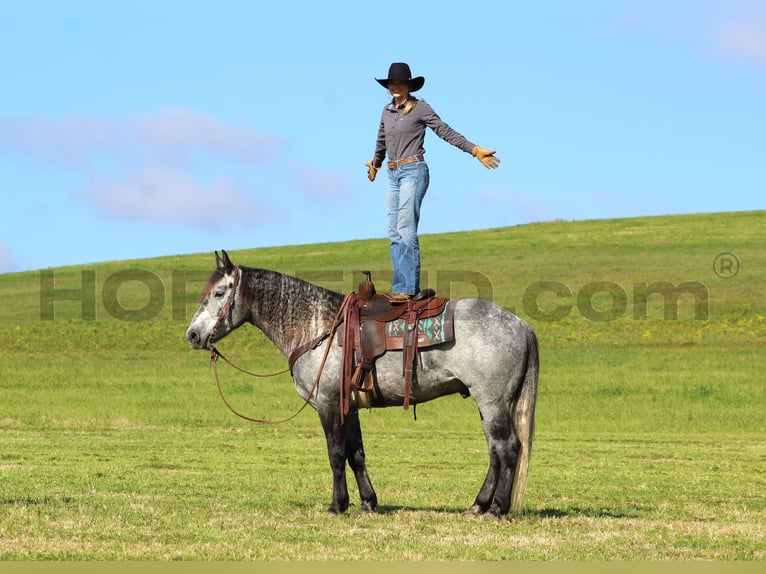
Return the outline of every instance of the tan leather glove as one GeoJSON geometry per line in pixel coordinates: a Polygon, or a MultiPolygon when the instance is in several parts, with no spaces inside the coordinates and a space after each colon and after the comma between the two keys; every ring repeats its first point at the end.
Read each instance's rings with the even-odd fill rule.
{"type": "Polygon", "coordinates": [[[377,172],[380,169],[373,165],[372,161],[369,162],[365,163],[365,166],[369,167],[368,168],[368,178],[370,182],[374,182],[377,172]]]}
{"type": "Polygon", "coordinates": [[[500,162],[500,159],[494,156],[495,152],[496,151],[484,149],[477,145],[472,149],[472,155],[478,159],[487,169],[494,169],[498,167],[500,162]]]}

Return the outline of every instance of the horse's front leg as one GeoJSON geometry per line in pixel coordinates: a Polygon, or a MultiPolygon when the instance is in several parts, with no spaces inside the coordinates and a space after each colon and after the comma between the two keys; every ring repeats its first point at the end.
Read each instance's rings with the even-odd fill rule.
{"type": "Polygon", "coordinates": [[[333,495],[331,504],[328,511],[334,514],[340,514],[346,511],[349,505],[349,497],[346,479],[346,464],[347,458],[345,425],[341,425],[338,412],[334,409],[318,409],[320,418],[326,437],[329,460],[333,476],[333,495]]]}
{"type": "Polygon", "coordinates": [[[374,512],[377,505],[377,497],[372,485],[366,469],[365,458],[362,435],[358,412],[351,412],[345,418],[346,450],[348,462],[355,475],[356,481],[358,485],[361,502],[361,512],[374,512]]]}

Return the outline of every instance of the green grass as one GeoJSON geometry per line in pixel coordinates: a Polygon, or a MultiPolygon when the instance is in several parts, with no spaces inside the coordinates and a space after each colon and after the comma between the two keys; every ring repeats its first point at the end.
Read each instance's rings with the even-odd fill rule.
{"type": "MultiPolygon", "coordinates": [[[[463,518],[487,471],[486,447],[473,401],[450,397],[418,406],[418,420],[398,408],[361,413],[370,473],[380,501],[379,514],[360,515],[351,476],[352,510],[341,517],[327,515],[332,483],[321,426],[311,409],[284,426],[258,426],[238,420],[221,404],[205,354],[191,350],[182,338],[198,293],[215,264],[211,253],[53,269],[54,289],[81,289],[83,277],[95,279],[91,302],[96,318],[83,318],[83,305],[44,285],[41,271],[0,275],[0,298],[4,303],[0,333],[0,556],[4,559],[317,560],[763,560],[766,556],[766,395],[764,386],[766,330],[766,211],[580,222],[554,222],[421,238],[425,279],[451,297],[485,295],[529,320],[539,335],[542,365],[532,466],[523,515],[507,523],[463,518]],[[675,286],[693,282],[704,296],[707,313],[701,318],[689,293],[672,302],[653,294],[641,308],[640,287],[663,281],[675,286]],[[716,276],[713,261],[723,252],[735,253],[741,266],[736,277],[716,276]],[[610,321],[584,317],[577,298],[585,296],[585,311],[604,317],[616,306],[605,288],[626,298],[610,321]],[[533,291],[542,281],[563,291],[533,291]],[[563,306],[567,311],[555,320],[543,319],[563,306]]],[[[292,273],[341,291],[355,290],[363,269],[372,269],[380,291],[390,278],[385,240],[233,251],[234,262],[292,273]]],[[[244,378],[222,364],[221,375],[229,400],[250,416],[276,418],[292,414],[301,404],[288,376],[264,380],[244,378]]],[[[226,354],[251,370],[270,372],[284,368],[286,361],[260,332],[246,326],[220,344],[226,354]]]]}

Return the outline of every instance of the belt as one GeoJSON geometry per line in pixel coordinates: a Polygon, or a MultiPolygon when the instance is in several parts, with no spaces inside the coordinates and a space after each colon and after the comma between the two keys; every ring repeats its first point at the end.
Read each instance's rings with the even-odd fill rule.
{"type": "Polygon", "coordinates": [[[389,169],[393,170],[403,165],[416,162],[424,161],[424,155],[417,155],[413,156],[401,160],[395,161],[389,161],[387,165],[389,169]]]}

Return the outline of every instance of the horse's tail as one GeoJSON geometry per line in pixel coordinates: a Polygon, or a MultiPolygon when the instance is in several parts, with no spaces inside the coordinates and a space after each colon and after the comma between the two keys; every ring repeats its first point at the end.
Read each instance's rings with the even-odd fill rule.
{"type": "Polygon", "coordinates": [[[520,447],[517,457],[513,480],[510,510],[512,514],[520,514],[527,484],[535,425],[535,407],[538,383],[539,365],[539,356],[537,338],[531,327],[526,326],[527,344],[527,360],[526,369],[523,381],[512,411],[512,418],[516,434],[520,442],[520,447]]]}

